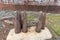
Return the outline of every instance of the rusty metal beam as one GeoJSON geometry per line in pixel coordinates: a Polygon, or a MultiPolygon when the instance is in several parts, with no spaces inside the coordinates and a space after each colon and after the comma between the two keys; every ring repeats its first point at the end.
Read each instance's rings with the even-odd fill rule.
{"type": "Polygon", "coordinates": [[[39,17],[39,21],[36,28],[36,32],[38,32],[38,34],[41,30],[42,29],[46,28],[45,27],[46,15],[46,13],[44,13],[41,11],[40,10],[39,17]]]}
{"type": "Polygon", "coordinates": [[[25,5],[24,3],[24,6],[20,7],[23,9],[20,10],[23,10],[23,17],[22,15],[23,19],[23,26],[22,30],[24,33],[28,32],[27,22],[27,18],[26,9],[28,8],[26,8],[28,5],[27,6],[28,2],[24,1],[25,5]]]}
{"type": "Polygon", "coordinates": [[[15,19],[15,33],[20,33],[21,31],[22,24],[21,17],[21,13],[17,11],[15,19]]]}
{"type": "MultiPolygon", "coordinates": [[[[23,10],[21,7],[25,6],[25,5],[12,5],[10,4],[8,5],[6,4],[5,6],[4,4],[0,4],[0,10],[5,9],[5,10],[8,9],[8,10],[20,10],[20,9],[23,10]]],[[[45,12],[47,6],[42,6],[40,5],[40,6],[37,6],[37,5],[29,5],[24,8],[27,8],[26,11],[42,11],[45,12]],[[44,8],[42,9],[42,8],[44,8]],[[43,10],[44,9],[44,10],[43,10]]],[[[49,6],[48,9],[47,9],[48,11],[46,11],[46,12],[49,12],[49,13],[60,13],[60,6],[49,6]],[[57,11],[57,12],[56,12],[57,11]]]]}
{"type": "Polygon", "coordinates": [[[24,33],[28,32],[27,21],[27,15],[25,10],[23,13],[23,26],[22,30],[24,33]]]}
{"type": "Polygon", "coordinates": [[[43,15],[41,10],[39,13],[39,20],[36,28],[36,32],[39,32],[37,33],[41,32],[42,22],[43,15]]]}
{"type": "Polygon", "coordinates": [[[46,13],[42,13],[42,20],[41,18],[42,24],[41,29],[44,29],[45,27],[46,15],[46,13]]]}

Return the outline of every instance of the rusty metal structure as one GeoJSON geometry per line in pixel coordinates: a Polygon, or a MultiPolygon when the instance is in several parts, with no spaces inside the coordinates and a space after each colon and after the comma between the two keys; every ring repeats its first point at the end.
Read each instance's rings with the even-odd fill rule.
{"type": "Polygon", "coordinates": [[[60,13],[60,1],[59,3],[60,0],[0,0],[0,10],[4,10],[2,9],[6,10],[9,9],[7,10],[12,10],[17,11],[15,19],[15,32],[17,33],[21,32],[21,29],[24,33],[28,31],[27,22],[26,12],[25,11],[38,11],[38,12],[42,11],[42,13],[38,13],[42,15],[40,16],[38,24],[36,28],[36,32],[40,32],[42,28],[43,30],[45,26],[46,13],[50,12],[51,13],[60,13]],[[23,14],[23,20],[21,17],[21,11],[24,11],[23,14]]]}

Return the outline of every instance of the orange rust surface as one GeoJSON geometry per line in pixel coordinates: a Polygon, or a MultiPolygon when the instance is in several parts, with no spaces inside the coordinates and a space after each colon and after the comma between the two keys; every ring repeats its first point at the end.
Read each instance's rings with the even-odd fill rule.
{"type": "Polygon", "coordinates": [[[2,4],[0,4],[0,9],[4,8],[4,5],[2,4]]]}
{"type": "Polygon", "coordinates": [[[9,5],[7,4],[3,5],[5,4],[0,4],[0,10],[3,9],[11,9],[11,10],[15,9],[14,6],[15,5],[9,5]]]}
{"type": "MultiPolygon", "coordinates": [[[[19,9],[23,10],[23,7],[26,5],[18,5],[6,4],[0,4],[0,10],[4,9],[13,10],[21,10],[19,9]]],[[[29,5],[25,7],[27,11],[45,11],[47,6],[45,6],[39,5],[41,6],[37,5],[29,5]]],[[[60,13],[60,6],[48,6],[47,12],[49,12],[60,13]]]]}
{"type": "Polygon", "coordinates": [[[20,10],[22,7],[23,6],[25,5],[18,5],[6,4],[0,4],[0,10],[5,9],[16,10],[20,10]]]}

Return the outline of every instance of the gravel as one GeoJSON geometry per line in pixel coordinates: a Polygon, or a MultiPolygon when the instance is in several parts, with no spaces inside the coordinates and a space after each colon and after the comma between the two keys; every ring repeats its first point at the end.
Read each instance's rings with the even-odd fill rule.
{"type": "MultiPolygon", "coordinates": [[[[0,10],[0,19],[4,18],[2,17],[7,17],[12,16],[10,17],[15,17],[15,12],[10,10],[0,10]]],[[[4,27],[2,26],[2,22],[0,20],[0,28],[4,27]]]]}
{"type": "Polygon", "coordinates": [[[15,15],[13,11],[9,11],[8,10],[4,11],[0,11],[0,18],[7,16],[7,17],[10,16],[14,16],[15,15]]]}
{"type": "MultiPolygon", "coordinates": [[[[38,15],[37,14],[38,14],[38,12],[31,12],[31,11],[27,12],[27,16],[28,18],[27,18],[28,22],[27,22],[29,25],[28,26],[32,26],[33,25],[33,26],[36,25],[37,22],[38,22],[38,20],[36,21],[36,19],[38,19],[38,15]],[[31,16],[33,16],[33,20],[31,16]],[[30,15],[30,18],[29,18],[30,15]],[[31,19],[30,19],[31,18],[31,19]]],[[[15,17],[16,14],[16,11],[12,11],[12,10],[0,10],[0,19],[4,17],[15,17]]],[[[2,22],[0,22],[0,29],[2,27],[2,22]]]]}

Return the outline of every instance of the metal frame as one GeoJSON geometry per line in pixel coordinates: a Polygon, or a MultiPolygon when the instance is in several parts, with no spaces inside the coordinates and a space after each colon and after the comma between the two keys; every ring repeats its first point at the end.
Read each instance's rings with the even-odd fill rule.
{"type": "MultiPolygon", "coordinates": [[[[54,9],[52,9],[54,14],[54,11],[57,11],[58,8],[58,11],[60,13],[60,9],[59,8],[60,8],[60,6],[57,5],[49,5],[49,1],[48,4],[44,6],[44,5],[35,5],[35,4],[33,5],[32,4],[28,5],[29,2],[29,0],[26,1],[24,1],[23,5],[19,5],[18,3],[16,6],[15,4],[3,4],[3,1],[1,0],[1,3],[0,3],[0,10],[2,10],[5,9],[6,10],[6,9],[14,10],[14,11],[17,11],[17,13],[16,13],[16,17],[15,17],[15,33],[20,33],[21,32],[21,29],[25,33],[28,32],[28,27],[27,27],[27,17],[26,16],[27,15],[26,12],[28,10],[28,11],[41,11],[42,10],[43,12],[45,12],[45,13],[38,13],[42,15],[39,17],[39,21],[37,27],[36,27],[36,32],[38,32],[39,33],[41,31],[41,29],[44,29],[45,27],[46,12],[52,12],[50,9],[50,7],[54,9]],[[21,15],[21,12],[20,11],[24,11],[24,13],[23,13],[23,20],[21,15]],[[31,8],[33,8],[32,10],[31,8]],[[56,10],[55,8],[57,8],[56,10]]],[[[55,0],[55,4],[57,2],[57,0],[55,0]]],[[[35,0],[33,0],[35,2],[35,0]]],[[[14,0],[13,1],[14,2],[14,0]]],[[[50,0],[49,0],[50,1],[50,0]]]]}

